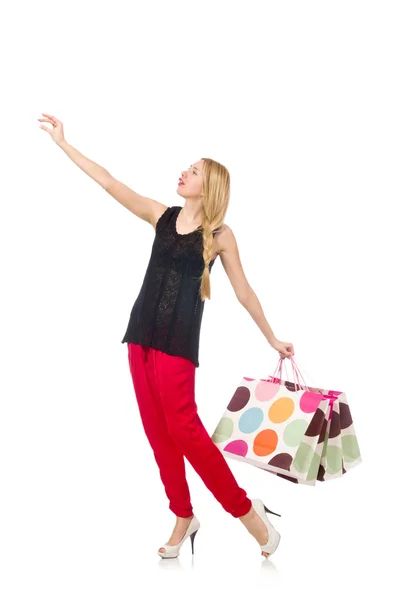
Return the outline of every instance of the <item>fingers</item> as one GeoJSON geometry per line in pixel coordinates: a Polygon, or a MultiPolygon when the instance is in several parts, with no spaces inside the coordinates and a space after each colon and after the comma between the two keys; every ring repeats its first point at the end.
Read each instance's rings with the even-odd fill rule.
{"type": "Polygon", "coordinates": [[[51,130],[47,127],[43,126],[45,125],[40,125],[40,128],[44,129],[46,131],[51,134],[53,130],[51,130]]]}
{"type": "Polygon", "coordinates": [[[50,115],[46,113],[42,113],[42,115],[49,118],[53,120],[55,124],[57,121],[57,119],[52,115],[50,115]]]}
{"type": "Polygon", "coordinates": [[[37,119],[41,122],[47,122],[53,124],[51,120],[47,119],[39,119],[41,118],[37,119]]]}

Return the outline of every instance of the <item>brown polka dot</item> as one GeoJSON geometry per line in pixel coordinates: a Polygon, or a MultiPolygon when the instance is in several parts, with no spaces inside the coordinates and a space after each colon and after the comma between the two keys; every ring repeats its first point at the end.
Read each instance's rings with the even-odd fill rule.
{"type": "Polygon", "coordinates": [[[290,466],[292,462],[293,458],[289,453],[280,453],[271,458],[272,459],[267,463],[271,466],[278,467],[283,469],[290,470],[290,466]]]}
{"type": "Polygon", "coordinates": [[[294,392],[303,389],[302,386],[299,385],[289,381],[285,381],[284,386],[289,390],[287,391],[294,392]]]}
{"type": "Polygon", "coordinates": [[[324,481],[325,470],[322,464],[321,466],[320,464],[318,472],[316,480],[317,479],[319,481],[324,481]]]}
{"type": "Polygon", "coordinates": [[[316,437],[320,435],[324,422],[325,416],[323,410],[317,408],[313,416],[305,433],[306,436],[312,437],[316,437]]]}
{"type": "Polygon", "coordinates": [[[340,416],[338,412],[334,410],[333,409],[331,421],[330,425],[329,438],[334,438],[341,434],[341,430],[340,421],[340,416]]]}
{"type": "Polygon", "coordinates": [[[320,434],[318,441],[318,444],[320,444],[324,442],[327,426],[327,420],[324,419],[320,434]]]}
{"type": "Polygon", "coordinates": [[[298,482],[298,480],[296,478],[282,474],[278,473],[276,473],[277,476],[285,479],[292,482],[297,484],[298,482]]]}
{"type": "Polygon", "coordinates": [[[345,429],[350,426],[353,422],[349,406],[345,403],[340,401],[339,405],[340,409],[340,425],[342,429],[345,429]]]}
{"type": "Polygon", "coordinates": [[[250,398],[250,390],[245,386],[239,386],[236,390],[234,394],[227,407],[231,412],[236,412],[240,410],[245,407],[248,402],[250,398]]]}

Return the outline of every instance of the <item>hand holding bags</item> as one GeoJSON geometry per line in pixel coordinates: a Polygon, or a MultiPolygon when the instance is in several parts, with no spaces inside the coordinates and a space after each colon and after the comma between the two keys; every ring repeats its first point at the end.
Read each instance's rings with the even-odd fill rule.
{"type": "Polygon", "coordinates": [[[362,462],[360,452],[351,414],[345,393],[303,385],[299,380],[300,372],[293,358],[291,360],[294,382],[282,379],[282,358],[277,365],[278,377],[273,375],[265,379],[255,379],[243,377],[211,437],[214,442],[226,457],[242,461],[272,473],[291,482],[315,486],[316,481],[325,481],[339,477],[362,462]]]}

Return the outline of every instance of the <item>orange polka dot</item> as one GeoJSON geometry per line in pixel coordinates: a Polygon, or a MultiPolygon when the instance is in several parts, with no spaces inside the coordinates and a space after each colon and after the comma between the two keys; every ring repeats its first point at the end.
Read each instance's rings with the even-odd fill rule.
{"type": "Polygon", "coordinates": [[[291,397],[282,397],[278,399],[270,406],[268,414],[270,420],[275,423],[280,423],[286,421],[293,413],[295,408],[295,404],[291,397]]]}
{"type": "Polygon", "coordinates": [[[258,456],[266,456],[274,452],[277,446],[278,442],[278,437],[277,432],[271,429],[267,429],[261,431],[255,436],[253,444],[253,452],[258,456]]]}

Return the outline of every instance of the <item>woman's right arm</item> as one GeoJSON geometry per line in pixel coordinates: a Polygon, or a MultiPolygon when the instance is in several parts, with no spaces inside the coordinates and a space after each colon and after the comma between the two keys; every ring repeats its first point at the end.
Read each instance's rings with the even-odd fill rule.
{"type": "Polygon", "coordinates": [[[63,123],[51,115],[41,113],[48,118],[37,120],[51,123],[55,127],[51,130],[41,124],[41,128],[46,130],[50,134],[54,141],[76,165],[108,192],[113,197],[120,203],[138,217],[148,222],[155,228],[158,219],[168,207],[168,206],[147,197],[141,195],[135,192],[120,181],[114,178],[107,170],[84,155],[75,148],[65,141],[63,130],[63,123]]]}

